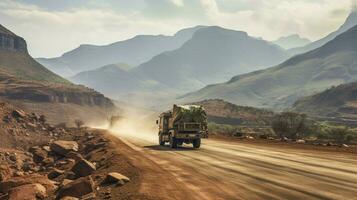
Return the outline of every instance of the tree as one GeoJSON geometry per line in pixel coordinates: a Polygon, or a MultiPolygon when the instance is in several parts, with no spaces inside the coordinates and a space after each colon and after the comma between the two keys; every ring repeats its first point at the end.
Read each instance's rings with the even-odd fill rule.
{"type": "Polygon", "coordinates": [[[80,129],[84,124],[84,122],[82,120],[76,119],[74,122],[77,128],[80,129]]]}
{"type": "Polygon", "coordinates": [[[281,138],[286,137],[292,139],[298,139],[303,137],[307,129],[306,120],[306,115],[293,112],[283,112],[283,113],[275,115],[275,116],[272,123],[272,127],[277,136],[281,138]]]}

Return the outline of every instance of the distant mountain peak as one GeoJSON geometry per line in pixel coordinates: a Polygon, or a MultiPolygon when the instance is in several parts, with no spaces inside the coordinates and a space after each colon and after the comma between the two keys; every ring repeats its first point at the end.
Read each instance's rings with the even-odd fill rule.
{"type": "Polygon", "coordinates": [[[285,49],[289,49],[293,48],[300,47],[304,46],[312,42],[309,39],[300,37],[301,36],[297,34],[293,34],[291,35],[281,37],[275,41],[273,41],[273,43],[278,45],[285,49]]]}
{"type": "Polygon", "coordinates": [[[289,49],[289,53],[292,55],[295,55],[307,52],[320,47],[332,40],[337,36],[343,33],[356,25],[357,25],[357,11],[352,10],[350,14],[348,16],[343,24],[344,25],[341,25],[339,29],[316,41],[306,45],[302,47],[300,47],[289,49]]]}
{"type": "Polygon", "coordinates": [[[357,25],[357,10],[355,10],[351,12],[347,18],[345,22],[341,27],[341,29],[345,30],[349,29],[354,26],[357,25]]]}

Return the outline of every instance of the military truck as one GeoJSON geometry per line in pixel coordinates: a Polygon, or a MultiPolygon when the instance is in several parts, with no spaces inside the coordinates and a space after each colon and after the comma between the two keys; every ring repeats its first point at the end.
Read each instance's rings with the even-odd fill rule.
{"type": "Polygon", "coordinates": [[[190,105],[174,105],[172,110],[160,114],[159,118],[156,122],[159,127],[159,134],[158,132],[159,140],[159,144],[163,146],[165,143],[169,143],[171,148],[176,148],[184,143],[187,144],[193,144],[193,148],[200,148],[201,142],[201,138],[207,137],[207,116],[205,111],[202,106],[190,105]]]}

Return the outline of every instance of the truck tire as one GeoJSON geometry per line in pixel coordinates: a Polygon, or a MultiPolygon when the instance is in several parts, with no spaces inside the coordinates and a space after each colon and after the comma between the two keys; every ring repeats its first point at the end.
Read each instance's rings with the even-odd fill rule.
{"type": "Polygon", "coordinates": [[[200,138],[198,139],[194,139],[193,142],[193,147],[197,149],[198,148],[200,148],[201,143],[201,139],[200,138]]]}
{"type": "Polygon", "coordinates": [[[172,137],[170,137],[170,147],[173,148],[177,148],[178,147],[176,138],[172,137]]]}
{"type": "Polygon", "coordinates": [[[159,138],[159,142],[160,146],[164,146],[165,145],[165,141],[163,141],[162,136],[160,133],[159,138]]]}

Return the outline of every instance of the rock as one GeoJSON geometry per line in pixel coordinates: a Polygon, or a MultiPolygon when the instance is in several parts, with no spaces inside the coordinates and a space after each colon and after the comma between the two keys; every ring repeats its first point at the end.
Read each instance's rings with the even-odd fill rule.
{"type": "Polygon", "coordinates": [[[284,137],[280,139],[282,140],[280,141],[286,142],[290,141],[290,139],[286,137],[284,137]]]}
{"type": "Polygon", "coordinates": [[[70,171],[68,172],[66,172],[66,177],[65,175],[66,179],[75,180],[77,177],[75,173],[70,171]]]}
{"type": "Polygon", "coordinates": [[[76,152],[70,151],[72,152],[67,153],[66,158],[74,159],[76,161],[82,160],[83,158],[84,157],[80,154],[76,152]]]}
{"type": "Polygon", "coordinates": [[[7,180],[7,179],[11,178],[12,171],[11,171],[10,167],[6,164],[1,164],[0,167],[0,182],[3,181],[7,180]]]}
{"type": "Polygon", "coordinates": [[[342,144],[342,147],[347,148],[348,148],[350,147],[346,144],[342,144]]]}
{"type": "Polygon", "coordinates": [[[117,183],[121,185],[123,185],[131,180],[127,177],[119,173],[115,172],[110,172],[112,173],[108,173],[106,179],[105,178],[105,183],[110,184],[117,183]]]}
{"type": "Polygon", "coordinates": [[[78,150],[78,143],[74,141],[69,141],[60,140],[53,142],[50,146],[51,150],[57,154],[64,156],[69,152],[72,151],[77,152],[78,150]]]}
{"type": "Polygon", "coordinates": [[[68,170],[72,169],[76,162],[74,159],[71,159],[68,158],[60,160],[55,163],[55,167],[56,167],[62,170],[68,170]]]}
{"type": "Polygon", "coordinates": [[[27,124],[26,122],[27,127],[34,129],[38,127],[34,124],[29,122],[27,124]]]}
{"type": "Polygon", "coordinates": [[[17,171],[13,174],[18,177],[20,176],[24,176],[24,172],[21,171],[17,171]]]}
{"type": "Polygon", "coordinates": [[[76,180],[66,185],[59,189],[57,196],[58,199],[62,199],[60,198],[68,196],[72,197],[81,198],[81,197],[94,192],[94,183],[91,177],[89,176],[87,177],[83,177],[76,180]]]}
{"type": "Polygon", "coordinates": [[[54,182],[48,179],[47,177],[36,174],[31,174],[33,175],[27,175],[19,177],[14,177],[8,180],[1,182],[0,183],[0,192],[5,193],[7,193],[11,188],[18,187],[24,185],[37,183],[43,185],[49,193],[49,191],[53,191],[58,187],[54,184],[57,182],[54,182]]]}
{"type": "Polygon", "coordinates": [[[18,110],[15,110],[12,112],[12,116],[16,118],[25,118],[26,117],[26,113],[24,111],[17,109],[18,110]]]}
{"type": "Polygon", "coordinates": [[[304,140],[300,139],[295,142],[301,144],[303,144],[307,142],[304,140]]]}
{"type": "Polygon", "coordinates": [[[95,193],[90,193],[81,197],[81,200],[95,200],[96,198],[96,197],[95,193]]]}
{"type": "Polygon", "coordinates": [[[68,179],[64,179],[61,184],[61,186],[64,186],[68,184],[73,182],[73,180],[68,179]]]}
{"type": "Polygon", "coordinates": [[[48,154],[48,152],[42,149],[38,148],[39,149],[35,149],[32,153],[33,153],[33,158],[34,162],[39,163],[43,161],[43,160],[47,158],[48,154]]]}
{"type": "Polygon", "coordinates": [[[50,146],[43,146],[42,149],[48,152],[52,151],[51,150],[50,146]]]}
{"type": "Polygon", "coordinates": [[[9,158],[11,161],[16,162],[17,160],[17,154],[15,153],[11,153],[13,154],[10,154],[9,158]]]}
{"type": "Polygon", "coordinates": [[[32,200],[43,199],[47,196],[46,192],[46,188],[43,185],[39,184],[35,183],[37,184],[30,184],[24,185],[17,187],[13,188],[10,190],[9,191],[9,200],[32,200]]]}
{"type": "Polygon", "coordinates": [[[80,200],[78,198],[74,197],[67,196],[60,199],[61,200],[80,200]]]}
{"type": "Polygon", "coordinates": [[[54,162],[54,158],[50,157],[45,158],[43,161],[42,159],[42,163],[46,166],[53,166],[54,162]]]}
{"type": "Polygon", "coordinates": [[[72,171],[79,177],[82,177],[87,176],[93,173],[96,169],[96,167],[90,162],[84,159],[81,159],[75,164],[71,170],[72,171]]]}
{"type": "Polygon", "coordinates": [[[55,168],[56,169],[54,169],[49,173],[48,173],[47,177],[52,180],[53,179],[54,179],[65,173],[65,172],[64,170],[60,170],[55,168]]]}

